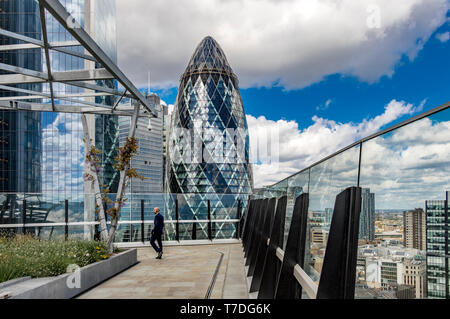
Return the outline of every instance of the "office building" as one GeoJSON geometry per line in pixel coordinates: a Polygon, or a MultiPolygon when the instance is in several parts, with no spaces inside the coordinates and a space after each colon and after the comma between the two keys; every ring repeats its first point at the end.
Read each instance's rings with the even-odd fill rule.
{"type": "Polygon", "coordinates": [[[421,250],[426,250],[426,219],[425,212],[420,208],[404,212],[403,218],[404,224],[404,243],[405,247],[409,248],[413,248],[421,250]]]}
{"type": "Polygon", "coordinates": [[[425,204],[426,210],[426,242],[427,264],[427,288],[428,298],[437,299],[450,299],[449,268],[449,240],[448,233],[449,227],[448,204],[450,192],[446,191],[446,200],[427,200],[425,204]]]}
{"type": "Polygon", "coordinates": [[[412,258],[405,258],[403,264],[403,284],[414,287],[414,298],[421,299],[426,298],[427,294],[426,293],[426,260],[422,255],[417,255],[412,258]]]}
{"type": "Polygon", "coordinates": [[[365,239],[371,241],[375,240],[375,194],[370,192],[370,189],[366,188],[363,188],[361,193],[362,201],[359,229],[359,239],[365,239]]]}
{"type": "MultiPolygon", "coordinates": [[[[40,112],[14,111],[0,110],[0,192],[14,193],[18,192],[37,193],[41,191],[42,183],[41,176],[42,156],[42,140],[41,129],[42,121],[40,112]]],[[[38,2],[31,0],[6,0],[0,2],[0,28],[39,40],[42,34],[38,2]]],[[[43,60],[40,48],[30,50],[9,50],[0,52],[0,63],[38,71],[42,71],[43,60]]],[[[14,88],[42,92],[42,84],[20,84],[14,88]]],[[[8,45],[19,44],[23,42],[1,35],[0,34],[0,45],[8,45]]],[[[22,93],[0,90],[0,97],[23,95],[22,93]]],[[[16,195],[8,195],[8,205],[16,206],[16,195]]],[[[8,72],[0,71],[2,75],[8,72]]]]}
{"type": "MultiPolygon", "coordinates": [[[[252,171],[249,162],[249,138],[247,124],[238,85],[238,80],[230,66],[223,51],[217,42],[212,37],[205,37],[197,47],[182,77],[174,110],[171,117],[170,135],[168,141],[167,182],[166,186],[167,192],[179,194],[178,199],[180,218],[194,220],[208,220],[208,204],[211,218],[224,220],[236,218],[238,204],[240,199],[243,207],[252,191],[252,171]]],[[[235,233],[235,224],[226,224],[222,223],[213,223],[215,238],[235,233]]],[[[195,230],[197,239],[207,237],[207,223],[198,223],[195,230]]]]}

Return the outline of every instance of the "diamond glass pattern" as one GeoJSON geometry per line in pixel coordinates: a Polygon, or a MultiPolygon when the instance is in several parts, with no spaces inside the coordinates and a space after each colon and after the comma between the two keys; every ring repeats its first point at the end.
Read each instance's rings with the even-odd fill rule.
{"type": "MultiPolygon", "coordinates": [[[[182,77],[174,110],[171,121],[170,135],[168,141],[168,157],[166,175],[166,192],[178,194],[179,204],[183,206],[179,211],[180,219],[193,220],[207,220],[207,201],[210,201],[211,219],[235,219],[239,198],[244,208],[253,186],[252,170],[249,161],[249,140],[248,129],[237,79],[218,43],[211,37],[206,37],[200,43],[192,56],[182,77]]],[[[221,233],[222,225],[218,224],[214,226],[218,237],[225,236],[221,233]]],[[[173,204],[168,209],[174,208],[173,204]]]]}

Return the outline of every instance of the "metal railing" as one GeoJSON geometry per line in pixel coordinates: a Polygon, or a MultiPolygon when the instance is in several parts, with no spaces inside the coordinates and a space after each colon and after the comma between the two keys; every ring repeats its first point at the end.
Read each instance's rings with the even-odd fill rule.
{"type": "MultiPolygon", "coordinates": [[[[167,241],[199,240],[204,239],[211,241],[218,239],[239,239],[242,210],[245,204],[241,199],[233,200],[232,194],[228,200],[229,207],[224,207],[220,209],[213,207],[209,199],[204,201],[205,210],[199,210],[198,215],[192,214],[192,207],[188,207],[186,203],[181,206],[176,194],[127,194],[132,198],[122,209],[115,242],[130,242],[143,243],[148,242],[153,224],[153,208],[157,206],[161,208],[161,212],[165,218],[165,234],[163,239],[167,241]]],[[[59,200],[44,194],[8,194],[2,193],[3,201],[0,200],[0,232],[6,233],[29,234],[42,238],[51,239],[58,237],[70,238],[99,239],[99,222],[96,215],[93,202],[93,194],[85,194],[83,199],[79,198],[71,201],[67,199],[59,200]]],[[[186,194],[179,198],[185,199],[186,194]]],[[[108,219],[107,226],[111,223],[108,219]]]]}

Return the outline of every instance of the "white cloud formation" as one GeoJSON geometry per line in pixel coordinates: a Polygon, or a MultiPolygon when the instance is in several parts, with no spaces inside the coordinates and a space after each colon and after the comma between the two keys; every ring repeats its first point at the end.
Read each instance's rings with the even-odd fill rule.
{"type": "MultiPolygon", "coordinates": [[[[403,101],[392,100],[385,108],[384,113],[373,118],[364,120],[360,123],[340,123],[315,116],[311,119],[315,122],[311,126],[301,129],[296,121],[279,120],[275,121],[266,119],[263,115],[257,118],[247,115],[251,145],[255,145],[257,139],[263,139],[270,134],[279,136],[278,153],[274,155],[275,161],[271,162],[269,158],[260,156],[261,161],[254,164],[254,175],[255,187],[259,187],[272,184],[324,158],[354,142],[375,133],[388,124],[405,115],[411,115],[423,109],[424,102],[417,107],[403,101]]],[[[252,154],[256,154],[257,150],[251,149],[252,154]]]]}
{"type": "Polygon", "coordinates": [[[83,133],[80,114],[59,113],[54,121],[43,129],[42,135],[43,151],[42,177],[43,191],[58,192],[72,196],[70,193],[83,192],[83,183],[84,152],[83,133]]]}
{"type": "Polygon", "coordinates": [[[448,42],[446,41],[450,40],[450,32],[443,32],[445,33],[440,33],[436,35],[436,38],[442,42],[448,42]]]}
{"type": "Polygon", "coordinates": [[[152,87],[177,87],[179,79],[196,46],[204,36],[211,35],[220,43],[239,78],[242,87],[279,85],[288,89],[301,88],[322,80],[325,76],[336,73],[358,77],[362,81],[373,82],[384,76],[392,76],[395,66],[405,54],[412,61],[435,30],[445,22],[450,3],[446,0],[281,0],[195,0],[187,1],[165,0],[117,0],[119,65],[138,86],[147,86],[147,71],[151,73],[152,87]]]}

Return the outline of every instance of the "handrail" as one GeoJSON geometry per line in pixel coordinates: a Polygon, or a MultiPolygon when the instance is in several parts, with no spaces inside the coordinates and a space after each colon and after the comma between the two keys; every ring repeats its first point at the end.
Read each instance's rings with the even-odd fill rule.
{"type": "MultiPolygon", "coordinates": [[[[314,299],[316,299],[318,288],[317,284],[312,280],[302,268],[299,264],[295,264],[293,274],[297,281],[304,289],[309,298],[314,299]]],[[[276,255],[278,259],[282,262],[283,262],[284,256],[284,251],[281,247],[277,247],[276,251],[276,255]]],[[[270,237],[267,241],[267,246],[268,246],[270,242],[270,237]]]]}

